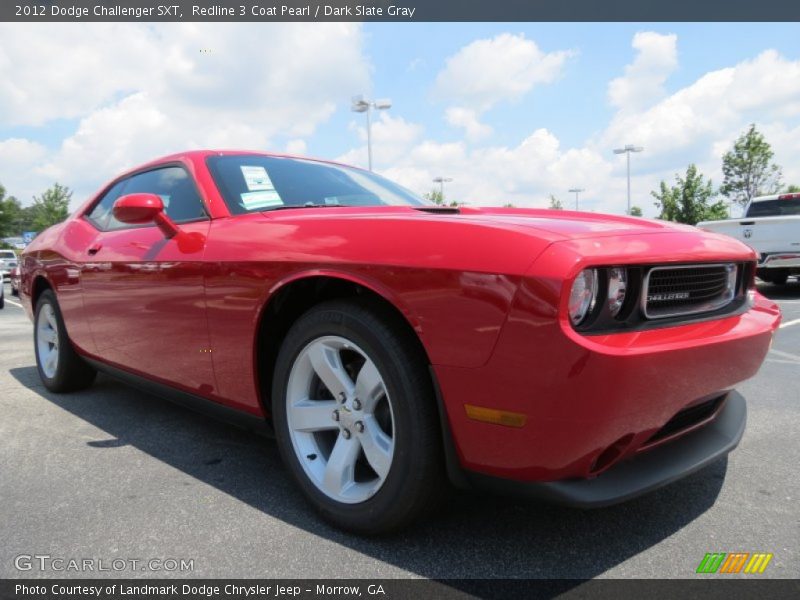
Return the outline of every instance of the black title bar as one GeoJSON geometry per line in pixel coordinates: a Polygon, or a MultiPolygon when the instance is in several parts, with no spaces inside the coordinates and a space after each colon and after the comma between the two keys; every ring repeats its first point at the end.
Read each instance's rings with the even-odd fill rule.
{"type": "Polygon", "coordinates": [[[533,21],[558,22],[702,22],[747,22],[800,21],[800,2],[793,0],[665,0],[657,1],[635,0],[367,0],[357,2],[341,0],[151,0],[1,0],[0,5],[0,21],[35,22],[125,21],[132,22],[217,22],[221,21],[262,22],[368,21],[417,22],[533,21]]]}
{"type": "Polygon", "coordinates": [[[766,580],[756,576],[750,579],[710,577],[706,575],[690,580],[619,580],[605,579],[593,580],[467,579],[463,580],[387,579],[334,579],[276,580],[254,579],[188,580],[174,579],[0,579],[0,599],[5,600],[369,600],[416,600],[431,598],[439,600],[470,600],[474,598],[489,600],[517,600],[558,598],[562,600],[621,600],[645,598],[649,600],[671,600],[675,598],[703,598],[707,600],[756,600],[797,597],[800,592],[800,583],[796,580],[766,580]]]}

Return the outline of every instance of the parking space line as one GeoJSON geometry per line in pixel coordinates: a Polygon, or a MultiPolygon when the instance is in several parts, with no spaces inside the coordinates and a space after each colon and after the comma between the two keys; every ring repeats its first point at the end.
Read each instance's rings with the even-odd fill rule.
{"type": "Polygon", "coordinates": [[[781,324],[778,329],[781,329],[792,326],[800,324],[800,318],[798,318],[781,324]]]}
{"type": "Polygon", "coordinates": [[[21,308],[23,308],[24,307],[20,304],[6,298],[5,301],[6,302],[14,306],[21,308]]]}
{"type": "Polygon", "coordinates": [[[800,356],[772,348],[769,352],[784,358],[792,360],[794,362],[800,363],[800,356]]]}

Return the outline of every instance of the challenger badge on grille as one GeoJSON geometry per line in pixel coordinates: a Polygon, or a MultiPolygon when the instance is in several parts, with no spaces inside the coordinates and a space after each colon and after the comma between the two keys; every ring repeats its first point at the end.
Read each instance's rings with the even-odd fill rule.
{"type": "Polygon", "coordinates": [[[675,292],[673,293],[665,293],[651,294],[647,296],[648,302],[667,301],[672,300],[680,300],[687,299],[691,296],[689,292],[675,292]]]}

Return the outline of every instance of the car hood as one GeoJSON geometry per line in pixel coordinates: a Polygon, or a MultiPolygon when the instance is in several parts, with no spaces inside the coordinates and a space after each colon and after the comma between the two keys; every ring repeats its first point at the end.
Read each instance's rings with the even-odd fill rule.
{"type": "Polygon", "coordinates": [[[518,233],[529,233],[550,241],[626,235],[683,232],[690,231],[700,234],[699,230],[693,227],[667,222],[641,218],[573,211],[538,209],[456,207],[325,207],[271,212],[266,214],[280,218],[327,219],[387,219],[404,221],[437,222],[453,225],[460,223],[466,225],[514,231],[518,233]]]}

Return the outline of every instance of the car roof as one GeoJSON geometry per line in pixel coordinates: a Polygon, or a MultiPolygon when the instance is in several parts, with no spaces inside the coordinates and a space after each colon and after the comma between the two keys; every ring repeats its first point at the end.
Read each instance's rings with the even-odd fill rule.
{"type": "Polygon", "coordinates": [[[281,158],[289,158],[305,160],[363,170],[362,168],[331,160],[285,153],[269,152],[258,150],[210,149],[197,149],[166,155],[150,161],[130,170],[129,172],[140,170],[152,166],[164,163],[186,159],[194,161],[202,161],[208,157],[217,156],[259,156],[281,158]]]}

